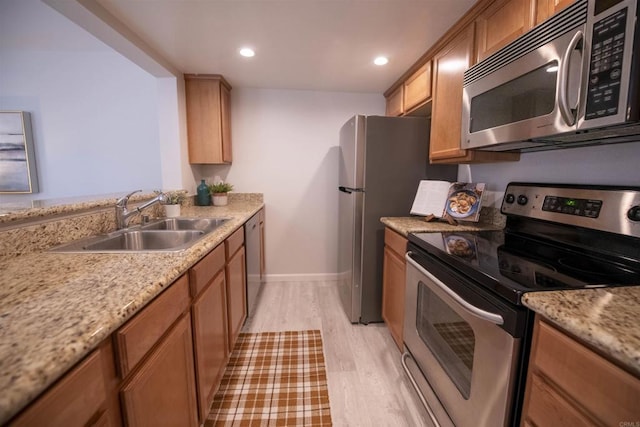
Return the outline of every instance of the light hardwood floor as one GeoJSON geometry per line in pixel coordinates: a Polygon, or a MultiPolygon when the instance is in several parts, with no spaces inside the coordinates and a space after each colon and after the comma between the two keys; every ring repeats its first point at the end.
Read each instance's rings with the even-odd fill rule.
{"type": "Polygon", "coordinates": [[[315,329],[321,329],[325,353],[331,411],[334,426],[427,426],[427,415],[402,369],[400,358],[401,354],[384,324],[351,325],[341,307],[336,282],[272,282],[264,285],[258,300],[255,315],[244,324],[243,332],[258,332],[315,329]]]}

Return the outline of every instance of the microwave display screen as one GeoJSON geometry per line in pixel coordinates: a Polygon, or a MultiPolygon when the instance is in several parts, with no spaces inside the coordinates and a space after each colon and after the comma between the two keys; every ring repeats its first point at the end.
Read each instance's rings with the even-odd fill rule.
{"type": "Polygon", "coordinates": [[[539,68],[518,77],[506,83],[473,97],[470,104],[470,132],[476,132],[519,121],[550,114],[554,110],[555,104],[557,77],[557,61],[552,61],[539,68]]]}
{"type": "Polygon", "coordinates": [[[593,14],[598,15],[604,11],[622,2],[624,0],[596,0],[595,3],[595,10],[593,14]]]}

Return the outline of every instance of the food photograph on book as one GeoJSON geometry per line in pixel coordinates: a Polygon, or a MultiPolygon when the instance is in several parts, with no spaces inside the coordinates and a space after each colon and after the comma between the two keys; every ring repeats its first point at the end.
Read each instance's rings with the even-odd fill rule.
{"type": "Polygon", "coordinates": [[[482,183],[449,182],[445,181],[427,180],[422,180],[419,185],[415,199],[410,212],[413,215],[420,215],[424,216],[431,215],[441,218],[447,215],[457,220],[476,222],[479,220],[483,193],[486,185],[482,183]]]}

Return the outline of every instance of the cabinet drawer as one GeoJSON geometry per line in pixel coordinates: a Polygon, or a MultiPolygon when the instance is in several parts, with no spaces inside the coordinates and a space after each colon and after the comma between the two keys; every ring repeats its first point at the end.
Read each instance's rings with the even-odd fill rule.
{"type": "Polygon", "coordinates": [[[115,337],[121,377],[125,377],[158,341],[180,315],[187,310],[190,301],[189,294],[189,281],[187,275],[183,275],[138,314],[115,333],[115,337]]]}
{"type": "Polygon", "coordinates": [[[54,426],[69,427],[90,425],[90,421],[96,416],[106,400],[106,393],[103,375],[101,368],[101,357],[100,350],[96,350],[65,376],[15,420],[10,425],[15,427],[22,426],[54,426]]]}
{"type": "Polygon", "coordinates": [[[407,242],[406,238],[387,227],[385,230],[384,242],[390,249],[398,254],[403,259],[406,252],[407,242]]]}
{"type": "Polygon", "coordinates": [[[640,420],[640,407],[638,403],[640,396],[640,380],[615,365],[573,339],[544,322],[539,322],[538,343],[533,362],[535,372],[544,376],[554,383],[581,406],[606,425],[617,425],[622,421],[640,420]]]}
{"type": "Polygon", "coordinates": [[[244,229],[245,228],[241,227],[229,237],[225,240],[225,244],[226,258],[228,260],[244,243],[244,229]]]}
{"type": "Polygon", "coordinates": [[[214,249],[193,267],[191,269],[189,273],[190,277],[191,294],[194,299],[216,275],[219,272],[224,268],[225,262],[225,254],[224,245],[222,244],[214,249]]]}

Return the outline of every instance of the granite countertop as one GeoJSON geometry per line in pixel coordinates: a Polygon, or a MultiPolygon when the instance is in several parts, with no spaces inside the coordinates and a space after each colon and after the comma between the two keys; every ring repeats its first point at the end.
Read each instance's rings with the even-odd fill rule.
{"type": "Polygon", "coordinates": [[[0,391],[0,425],[8,420],[55,381],[212,249],[222,242],[265,205],[261,200],[241,200],[230,202],[226,207],[183,207],[181,216],[211,218],[230,218],[223,225],[188,249],[180,252],[97,254],[47,252],[37,252],[15,257],[0,258],[0,391]]]}
{"type": "Polygon", "coordinates": [[[382,217],[380,220],[383,224],[406,237],[409,233],[430,232],[470,231],[498,230],[503,228],[502,225],[489,223],[460,223],[457,225],[452,225],[441,221],[427,222],[421,217],[382,217]]]}
{"type": "Polygon", "coordinates": [[[640,374],[640,286],[561,291],[535,292],[525,294],[522,299],[524,304],[554,324],[582,340],[637,376],[640,374]]]}

